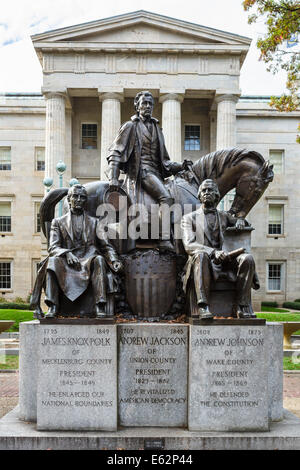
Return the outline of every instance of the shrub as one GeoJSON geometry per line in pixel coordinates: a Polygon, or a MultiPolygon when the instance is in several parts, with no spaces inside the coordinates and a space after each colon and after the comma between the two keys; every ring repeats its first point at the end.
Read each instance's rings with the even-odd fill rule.
{"type": "Polygon", "coordinates": [[[19,304],[23,304],[27,302],[21,297],[16,297],[14,301],[12,302],[19,304]]]}
{"type": "Polygon", "coordinates": [[[0,305],[0,309],[8,309],[25,310],[30,310],[30,308],[29,304],[22,303],[18,303],[8,302],[7,303],[1,302],[0,305]]]}
{"type": "Polygon", "coordinates": [[[295,299],[294,302],[296,302],[300,303],[300,299],[295,299]]]}
{"type": "Polygon", "coordinates": [[[300,302],[284,302],[283,305],[283,307],[296,310],[300,310],[300,302]]]}
{"type": "Polygon", "coordinates": [[[272,307],[278,307],[278,303],[275,301],[265,301],[261,302],[262,307],[263,306],[272,307]]]}

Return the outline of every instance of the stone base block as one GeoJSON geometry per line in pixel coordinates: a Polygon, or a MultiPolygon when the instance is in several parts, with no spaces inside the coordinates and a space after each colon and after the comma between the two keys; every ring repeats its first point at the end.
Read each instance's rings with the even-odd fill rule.
{"type": "Polygon", "coordinates": [[[269,412],[268,361],[269,345],[268,326],[264,325],[230,324],[226,325],[224,320],[223,325],[213,324],[205,326],[191,325],[190,334],[189,387],[189,411],[188,415],[189,431],[267,431],[269,427],[269,412]]]}
{"type": "Polygon", "coordinates": [[[162,450],[180,450],[184,451],[203,450],[300,450],[300,419],[288,411],[284,412],[284,419],[280,422],[271,423],[270,432],[246,432],[242,433],[222,432],[191,432],[184,429],[174,428],[154,428],[136,427],[121,429],[116,432],[71,432],[37,431],[35,424],[19,421],[18,416],[18,410],[14,409],[0,420],[0,450],[44,450],[48,449],[59,450],[115,450],[119,449],[130,450],[141,450],[147,448],[162,450]]]}
{"type": "Polygon", "coordinates": [[[269,361],[268,366],[268,377],[269,399],[269,417],[271,421],[278,421],[283,419],[283,325],[275,322],[267,322],[268,336],[269,351],[268,354],[269,361]]]}
{"type": "Polygon", "coordinates": [[[38,336],[38,361],[37,414],[37,430],[117,430],[117,352],[116,325],[86,324],[49,324],[44,323],[40,325],[38,336]]]}
{"type": "Polygon", "coordinates": [[[138,324],[118,325],[118,386],[119,420],[120,426],[154,426],[185,427],[187,423],[187,401],[188,341],[189,327],[185,324],[153,324],[142,323],[138,324]]]}
{"type": "Polygon", "coordinates": [[[37,385],[38,363],[37,349],[38,347],[38,335],[40,324],[38,320],[28,322],[20,323],[20,352],[21,350],[19,365],[19,393],[20,415],[20,419],[27,421],[36,421],[37,417],[37,385]]]}

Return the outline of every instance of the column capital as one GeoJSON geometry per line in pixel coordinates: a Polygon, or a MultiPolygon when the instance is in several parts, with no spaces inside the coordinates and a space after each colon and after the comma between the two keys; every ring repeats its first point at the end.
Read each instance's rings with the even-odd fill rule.
{"type": "Polygon", "coordinates": [[[117,100],[121,102],[124,102],[124,96],[122,93],[112,92],[99,92],[98,95],[99,101],[102,102],[105,100],[112,99],[117,100]]]}
{"type": "Polygon", "coordinates": [[[162,93],[161,91],[160,95],[159,102],[162,103],[169,100],[177,101],[180,103],[182,103],[184,99],[184,92],[182,93],[170,92],[162,93]]]}
{"type": "Polygon", "coordinates": [[[69,97],[68,96],[67,90],[65,89],[52,89],[50,88],[42,87],[41,90],[42,93],[46,99],[51,98],[59,97],[63,97],[66,101],[69,97]]]}
{"type": "Polygon", "coordinates": [[[106,99],[116,99],[123,103],[124,99],[124,88],[122,87],[114,87],[116,86],[108,87],[104,86],[102,87],[98,87],[98,93],[99,101],[102,101],[106,99]]]}
{"type": "Polygon", "coordinates": [[[219,103],[223,101],[230,101],[236,103],[238,102],[240,95],[240,93],[237,94],[233,93],[219,93],[221,94],[216,94],[215,98],[215,102],[218,103],[219,103]]]}

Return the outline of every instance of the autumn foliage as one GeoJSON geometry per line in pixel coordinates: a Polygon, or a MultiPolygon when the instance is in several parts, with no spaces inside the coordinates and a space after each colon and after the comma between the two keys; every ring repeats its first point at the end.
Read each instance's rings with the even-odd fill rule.
{"type": "Polygon", "coordinates": [[[296,110],[300,105],[298,91],[300,80],[300,50],[298,33],[300,32],[300,0],[244,0],[243,3],[244,10],[252,12],[247,19],[250,24],[263,19],[267,27],[267,33],[264,38],[260,38],[256,41],[261,54],[259,58],[267,64],[267,70],[275,73],[280,69],[287,71],[287,78],[286,87],[289,93],[278,97],[272,96],[270,104],[278,110],[288,112],[296,110]],[[291,48],[287,47],[289,41],[291,48]]]}

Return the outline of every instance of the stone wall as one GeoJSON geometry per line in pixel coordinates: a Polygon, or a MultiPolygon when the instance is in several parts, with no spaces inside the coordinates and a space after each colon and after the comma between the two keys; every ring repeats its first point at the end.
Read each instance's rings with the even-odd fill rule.
{"type": "Polygon", "coordinates": [[[1,245],[1,261],[12,261],[12,289],[0,291],[0,296],[7,298],[14,298],[18,296],[26,298],[32,288],[32,284],[34,276],[34,262],[40,260],[41,242],[40,234],[35,232],[35,203],[42,199],[44,191],[43,183],[44,171],[35,171],[35,146],[43,147],[45,139],[45,105],[43,99],[36,97],[21,98],[16,97],[8,99],[1,97],[0,130],[0,146],[6,146],[11,147],[11,171],[1,171],[0,178],[0,201],[11,201],[12,226],[11,233],[1,233],[0,241],[1,245]]]}
{"type": "Polygon", "coordinates": [[[256,229],[252,234],[252,250],[256,260],[257,270],[262,288],[252,294],[255,301],[275,300],[279,303],[286,301],[292,301],[299,297],[300,269],[300,249],[299,245],[300,223],[300,194],[298,161],[299,157],[299,146],[296,142],[298,119],[294,114],[277,114],[269,109],[266,103],[256,103],[255,110],[252,104],[240,101],[237,111],[238,116],[237,123],[237,146],[259,151],[267,161],[269,157],[269,151],[273,149],[284,151],[283,174],[275,174],[273,181],[248,216],[248,219],[256,229]],[[283,235],[268,235],[268,207],[270,203],[284,205],[283,235]],[[283,283],[281,292],[270,292],[267,288],[267,262],[284,263],[283,283]]]}

